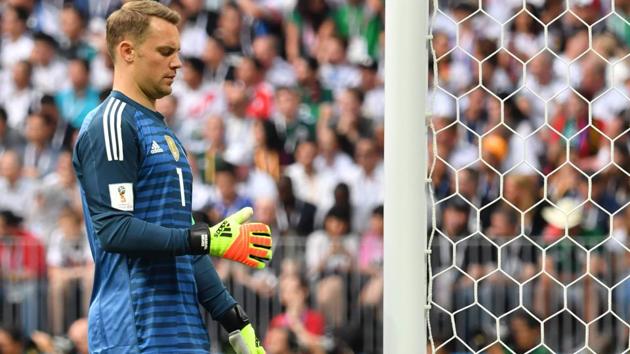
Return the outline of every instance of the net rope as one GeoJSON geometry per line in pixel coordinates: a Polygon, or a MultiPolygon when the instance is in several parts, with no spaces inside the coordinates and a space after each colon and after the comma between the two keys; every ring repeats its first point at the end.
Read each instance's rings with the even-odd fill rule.
{"type": "Polygon", "coordinates": [[[425,252],[428,269],[427,304],[428,336],[432,353],[626,353],[630,351],[630,172],[628,150],[630,143],[630,54],[623,33],[630,33],[629,1],[583,0],[556,1],[558,9],[551,11],[553,1],[519,1],[510,12],[504,9],[516,1],[431,1],[430,28],[427,38],[431,64],[426,116],[429,133],[429,168],[427,174],[428,218],[431,226],[425,252]],[[476,122],[466,110],[479,105],[483,101],[484,115],[476,122]],[[551,83],[542,84],[545,75],[553,75],[551,83]],[[519,32],[527,21],[529,29],[519,32]]]}

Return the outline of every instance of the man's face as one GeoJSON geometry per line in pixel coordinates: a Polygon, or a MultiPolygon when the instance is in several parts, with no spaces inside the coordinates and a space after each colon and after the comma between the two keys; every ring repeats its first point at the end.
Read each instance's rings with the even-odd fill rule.
{"type": "Polygon", "coordinates": [[[177,71],[182,65],[179,56],[180,45],[179,32],[176,26],[165,20],[159,18],[153,17],[150,21],[145,40],[141,43],[135,43],[134,46],[136,54],[134,58],[133,69],[135,80],[142,92],[149,98],[155,100],[170,94],[172,90],[171,86],[174,80],[177,71]]]}

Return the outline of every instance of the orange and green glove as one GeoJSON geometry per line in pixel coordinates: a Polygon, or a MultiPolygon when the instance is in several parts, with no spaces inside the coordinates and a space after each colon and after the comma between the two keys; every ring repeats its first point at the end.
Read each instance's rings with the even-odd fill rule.
{"type": "Polygon", "coordinates": [[[233,260],[244,264],[250,267],[261,269],[265,267],[267,262],[271,261],[272,255],[271,248],[272,244],[271,231],[268,225],[261,223],[245,223],[253,214],[253,209],[250,207],[246,207],[228,217],[216,225],[211,227],[205,224],[195,224],[190,231],[190,242],[193,250],[201,250],[208,253],[212,256],[220,257],[233,260]]]}

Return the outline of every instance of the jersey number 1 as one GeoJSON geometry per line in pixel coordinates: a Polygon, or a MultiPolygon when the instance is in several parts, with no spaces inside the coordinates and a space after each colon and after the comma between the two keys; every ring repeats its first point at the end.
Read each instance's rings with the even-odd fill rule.
{"type": "Polygon", "coordinates": [[[181,200],[181,204],[182,206],[186,206],[185,199],[184,186],[182,169],[180,168],[176,168],[176,171],[178,175],[179,179],[180,194],[181,200]]]}

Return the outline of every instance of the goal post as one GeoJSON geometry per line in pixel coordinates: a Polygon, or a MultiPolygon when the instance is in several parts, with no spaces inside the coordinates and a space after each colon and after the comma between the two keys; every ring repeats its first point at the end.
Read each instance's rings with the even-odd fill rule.
{"type": "Polygon", "coordinates": [[[385,193],[384,286],[384,348],[383,353],[424,353],[426,346],[426,320],[427,264],[425,252],[427,232],[425,190],[427,170],[427,149],[426,106],[428,58],[427,50],[428,18],[428,0],[396,1],[385,2],[386,31],[385,36],[385,193]]]}

